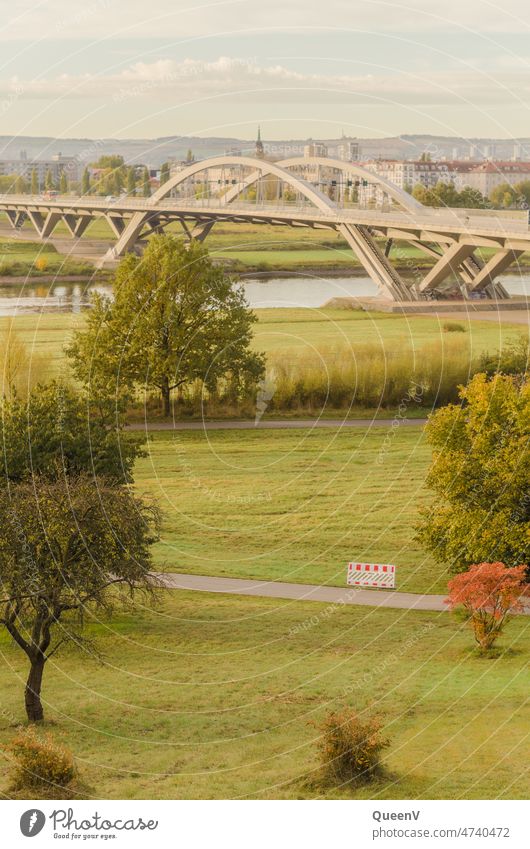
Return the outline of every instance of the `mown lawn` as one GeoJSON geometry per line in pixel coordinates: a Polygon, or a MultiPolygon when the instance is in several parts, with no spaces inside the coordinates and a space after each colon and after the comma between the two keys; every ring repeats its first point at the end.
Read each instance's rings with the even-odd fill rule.
{"type": "MultiPolygon", "coordinates": [[[[397,799],[434,798],[527,798],[530,790],[527,751],[528,715],[527,706],[528,618],[513,620],[501,644],[504,653],[493,659],[480,659],[473,651],[469,630],[446,613],[432,614],[166,591],[156,612],[135,612],[90,629],[102,656],[98,659],[91,648],[62,650],[49,663],[43,689],[49,732],[74,751],[81,777],[96,798],[307,798],[316,796],[397,799]],[[328,710],[345,705],[380,716],[392,744],[385,754],[386,778],[357,791],[325,789],[315,783],[317,729],[313,726],[328,710]]],[[[0,742],[5,745],[23,719],[22,682],[27,670],[22,653],[0,633],[0,742]]],[[[6,794],[8,763],[4,755],[0,762],[0,791],[6,794]]]]}
{"type": "Polygon", "coordinates": [[[157,498],[164,513],[163,541],[157,546],[157,565],[172,571],[344,586],[347,562],[354,560],[397,564],[399,589],[415,592],[445,592],[447,576],[445,568],[435,563],[413,539],[419,509],[430,498],[423,482],[431,455],[421,425],[354,429],[179,432],[150,433],[148,456],[137,462],[136,477],[138,489],[157,498]]]}

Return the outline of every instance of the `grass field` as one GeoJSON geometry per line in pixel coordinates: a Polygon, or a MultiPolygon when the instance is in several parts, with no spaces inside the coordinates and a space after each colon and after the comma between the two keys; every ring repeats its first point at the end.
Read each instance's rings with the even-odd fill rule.
{"type": "Polygon", "coordinates": [[[325,584],[345,585],[346,562],[353,560],[398,564],[398,589],[416,592],[445,592],[447,576],[443,567],[434,563],[413,539],[418,510],[430,498],[423,484],[431,453],[420,426],[394,430],[388,426],[359,430],[320,430],[228,431],[151,433],[147,456],[138,462],[136,477],[138,489],[157,498],[164,513],[163,541],[157,546],[156,559],[160,568],[203,574],[325,584]]]}
{"type": "MultiPolygon", "coordinates": [[[[305,350],[322,349],[330,351],[351,345],[354,352],[356,344],[375,343],[385,350],[408,349],[412,351],[436,340],[448,345],[456,334],[443,333],[443,320],[435,317],[404,316],[348,310],[309,309],[266,309],[256,310],[259,320],[254,330],[254,346],[266,352],[281,352],[297,354],[305,350]]],[[[83,324],[83,314],[56,314],[20,314],[14,320],[14,326],[24,342],[37,353],[49,358],[55,372],[63,359],[62,350],[74,329],[83,324]]],[[[458,334],[459,340],[468,346],[470,360],[485,350],[496,351],[522,333],[521,326],[485,321],[468,321],[458,318],[466,327],[466,334],[458,334]]],[[[10,318],[0,317],[0,331],[9,325],[10,318]]],[[[45,283],[41,292],[45,296],[49,288],[45,283]]]]}
{"type": "Polygon", "coordinates": [[[92,274],[94,270],[91,264],[82,259],[66,256],[58,252],[53,245],[44,243],[18,240],[0,240],[0,276],[24,276],[37,277],[50,274],[65,275],[83,274],[88,275],[92,274]]]}
{"type": "MultiPolygon", "coordinates": [[[[171,591],[162,596],[159,610],[116,617],[112,624],[89,629],[102,655],[99,660],[89,651],[64,649],[49,662],[43,688],[49,731],[75,753],[80,774],[95,798],[304,798],[322,795],[340,798],[352,796],[352,790],[324,790],[315,783],[317,723],[327,711],[346,704],[381,717],[392,745],[385,755],[388,778],[354,792],[357,798],[527,798],[530,789],[526,740],[528,731],[527,696],[528,618],[512,621],[500,646],[506,651],[497,659],[481,659],[472,651],[472,634],[449,615],[286,602],[171,591]]],[[[22,679],[27,675],[22,653],[0,633],[1,743],[9,741],[23,717],[22,679]]],[[[6,794],[8,762],[2,757],[0,791],[6,794]]]]}

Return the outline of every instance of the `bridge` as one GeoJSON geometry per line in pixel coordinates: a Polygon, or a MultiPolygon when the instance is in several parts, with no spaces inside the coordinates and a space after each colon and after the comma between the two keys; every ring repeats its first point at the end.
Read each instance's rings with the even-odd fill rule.
{"type": "Polygon", "coordinates": [[[457,286],[462,298],[486,297],[501,299],[510,297],[496,278],[530,248],[530,232],[527,212],[505,212],[425,207],[406,192],[359,165],[322,157],[296,157],[275,162],[251,157],[223,156],[194,162],[167,181],[149,198],[129,197],[111,198],[60,196],[0,195],[0,208],[16,232],[29,220],[41,240],[47,241],[61,222],[65,224],[72,239],[80,239],[91,222],[98,218],[106,219],[116,238],[99,265],[113,264],[128,251],[140,252],[149,236],[177,222],[185,238],[204,240],[218,221],[332,230],[344,238],[384,298],[402,302],[445,298],[449,287],[457,286]],[[408,243],[436,261],[426,273],[401,247],[408,243]],[[377,202],[367,207],[350,199],[370,185],[377,202]],[[490,249],[485,262],[476,253],[480,248],[490,249]],[[396,259],[407,275],[400,275],[393,264],[396,259]]]}

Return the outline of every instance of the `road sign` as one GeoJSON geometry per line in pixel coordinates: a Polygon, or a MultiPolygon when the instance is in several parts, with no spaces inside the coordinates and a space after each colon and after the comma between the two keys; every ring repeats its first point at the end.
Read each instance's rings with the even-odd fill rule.
{"type": "Polygon", "coordinates": [[[370,587],[391,588],[395,588],[395,566],[387,564],[379,564],[357,563],[352,562],[348,564],[347,579],[347,584],[362,587],[370,587]]]}

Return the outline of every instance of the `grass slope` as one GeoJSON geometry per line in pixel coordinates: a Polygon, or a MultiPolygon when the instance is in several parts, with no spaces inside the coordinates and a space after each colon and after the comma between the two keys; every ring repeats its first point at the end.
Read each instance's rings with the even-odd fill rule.
{"type": "Polygon", "coordinates": [[[151,433],[147,456],[138,463],[136,475],[138,490],[155,496],[165,514],[163,540],[157,547],[157,564],[169,570],[203,574],[324,584],[344,585],[346,565],[349,560],[398,564],[398,589],[415,592],[445,592],[447,575],[413,540],[418,508],[429,500],[423,481],[431,455],[420,427],[384,427],[358,430],[290,430],[151,433]]]}
{"type": "MultiPolygon", "coordinates": [[[[345,704],[380,715],[392,744],[384,759],[390,777],[354,793],[359,798],[527,798],[530,789],[526,741],[528,729],[526,667],[528,660],[528,618],[513,620],[502,642],[506,652],[497,659],[480,659],[471,651],[472,634],[448,614],[390,611],[176,592],[163,594],[161,610],[117,617],[111,626],[91,627],[103,656],[100,661],[89,651],[67,649],[54,656],[47,669],[43,691],[51,734],[74,750],[82,779],[93,788],[95,798],[265,798],[350,797],[348,789],[324,791],[314,785],[316,728],[310,725],[328,710],[345,704]]],[[[22,679],[27,675],[23,655],[0,633],[1,743],[9,741],[23,717],[22,679]]],[[[6,793],[8,762],[1,760],[0,790],[6,793]]]]}

